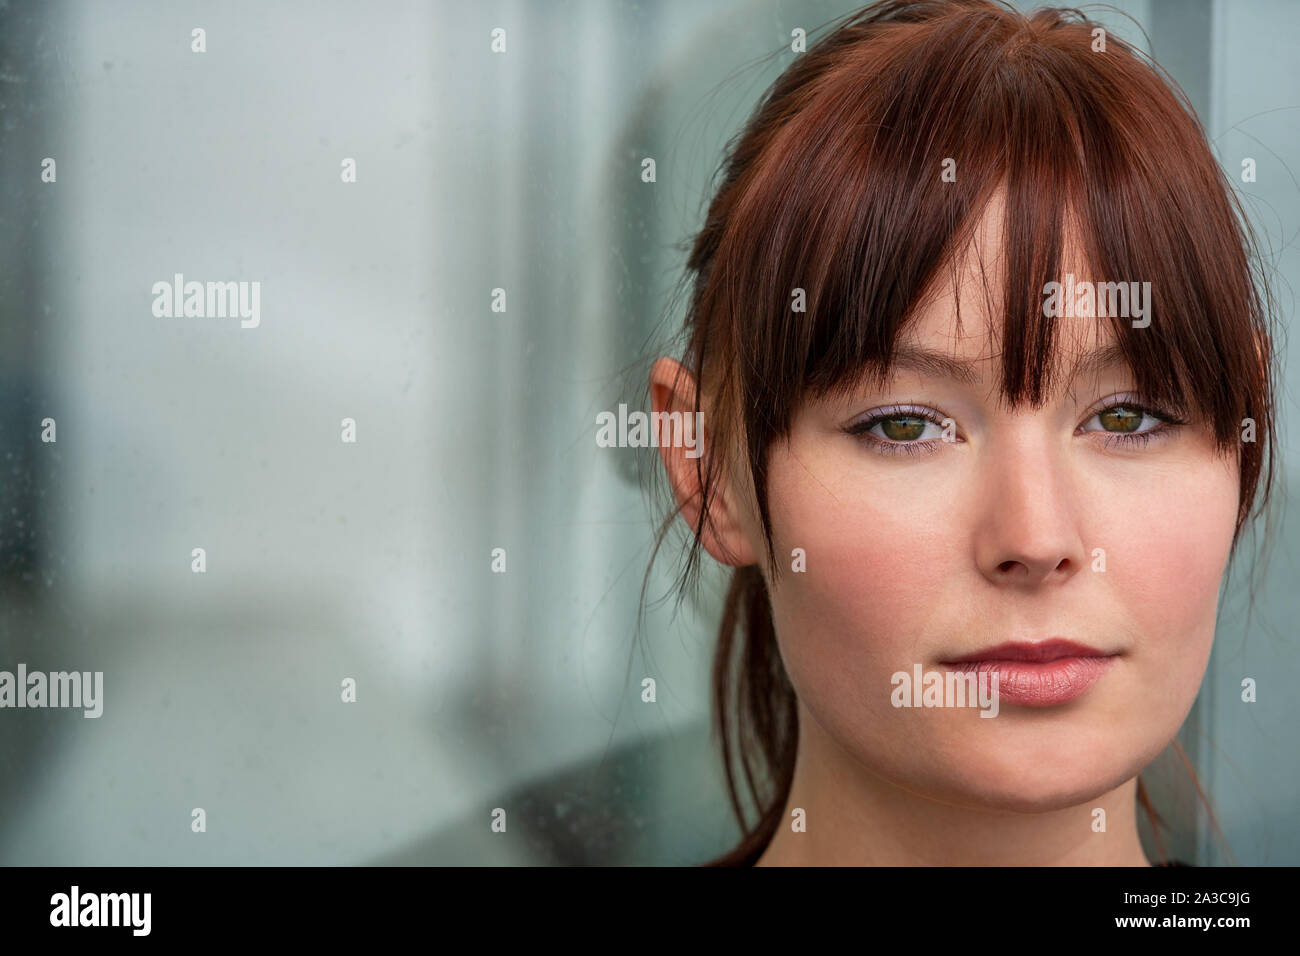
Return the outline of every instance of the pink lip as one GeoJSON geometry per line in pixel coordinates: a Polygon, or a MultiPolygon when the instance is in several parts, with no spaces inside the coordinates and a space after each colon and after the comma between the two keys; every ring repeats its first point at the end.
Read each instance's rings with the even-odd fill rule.
{"type": "Polygon", "coordinates": [[[1116,656],[1067,640],[1054,639],[1037,643],[1012,642],[988,648],[942,664],[955,671],[996,674],[998,679],[998,699],[1003,702],[1033,707],[1047,707],[1063,703],[1082,695],[1101,678],[1116,656]]]}

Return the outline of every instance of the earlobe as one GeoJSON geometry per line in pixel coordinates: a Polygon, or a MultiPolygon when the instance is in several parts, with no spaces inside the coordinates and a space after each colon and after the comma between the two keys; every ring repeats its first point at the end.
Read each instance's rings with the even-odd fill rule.
{"type": "MultiPolygon", "coordinates": [[[[694,415],[697,385],[694,376],[679,362],[667,357],[656,360],[650,374],[650,393],[653,415],[652,420],[660,455],[682,515],[693,532],[699,527],[704,495],[702,481],[709,481],[709,469],[715,464],[709,450],[707,425],[701,432],[689,432],[691,439],[697,444],[694,452],[674,438],[671,415],[679,413],[683,422],[694,415]]],[[[701,544],[710,555],[723,564],[741,566],[754,563],[753,549],[738,517],[733,493],[728,480],[727,470],[724,466],[709,494],[707,522],[698,533],[701,544]]]]}

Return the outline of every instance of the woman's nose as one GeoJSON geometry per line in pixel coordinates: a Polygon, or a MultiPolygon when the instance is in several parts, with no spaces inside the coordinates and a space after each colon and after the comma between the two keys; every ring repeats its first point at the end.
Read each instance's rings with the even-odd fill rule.
{"type": "Polygon", "coordinates": [[[1035,584],[1071,577],[1086,564],[1087,554],[1080,527],[1083,502],[1079,500],[1079,489],[1066,455],[1044,436],[1026,436],[1022,433],[1015,441],[988,447],[976,466],[982,471],[977,486],[980,490],[974,533],[977,560],[984,575],[999,583],[1035,584]]]}

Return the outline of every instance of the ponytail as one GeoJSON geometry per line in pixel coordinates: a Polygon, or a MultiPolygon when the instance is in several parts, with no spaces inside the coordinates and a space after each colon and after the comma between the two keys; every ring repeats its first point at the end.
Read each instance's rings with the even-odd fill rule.
{"type": "Polygon", "coordinates": [[[793,779],[798,738],[796,696],[779,653],[766,585],[757,565],[734,568],[726,597],[713,664],[713,722],[720,741],[729,797],[744,836],[737,846],[704,866],[751,866],[760,858],[780,824],[793,779]],[[737,770],[742,773],[750,801],[758,810],[758,823],[751,829],[747,827],[737,770]]]}

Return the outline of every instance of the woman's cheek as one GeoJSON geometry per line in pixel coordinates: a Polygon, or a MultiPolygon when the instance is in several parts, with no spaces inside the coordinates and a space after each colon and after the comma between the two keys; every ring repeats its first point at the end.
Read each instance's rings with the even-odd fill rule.
{"type": "Polygon", "coordinates": [[[777,557],[784,563],[773,596],[774,619],[788,670],[797,690],[836,703],[854,702],[876,712],[890,710],[891,675],[925,659],[917,642],[927,634],[925,623],[939,609],[946,566],[953,552],[952,519],[907,493],[907,484],[896,480],[870,481],[865,475],[858,481],[831,467],[818,468],[808,455],[795,464],[774,461],[771,471],[771,513],[777,557]],[[803,570],[797,570],[795,548],[803,554],[803,570]]]}
{"type": "Polygon", "coordinates": [[[1213,641],[1220,588],[1230,551],[1238,504],[1237,470],[1214,460],[1203,459],[1163,473],[1160,480],[1131,485],[1127,491],[1130,507],[1118,510],[1098,532],[1090,548],[1104,548],[1108,596],[1120,607],[1136,639],[1132,661],[1159,696],[1178,708],[1189,709],[1202,679],[1213,641]]]}

